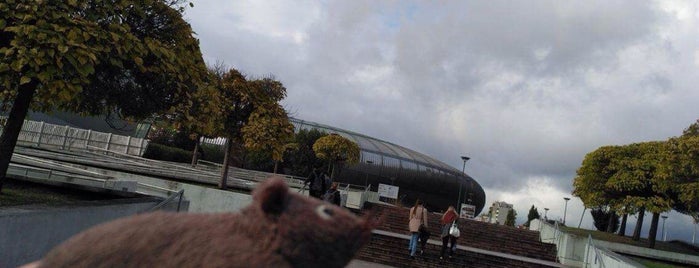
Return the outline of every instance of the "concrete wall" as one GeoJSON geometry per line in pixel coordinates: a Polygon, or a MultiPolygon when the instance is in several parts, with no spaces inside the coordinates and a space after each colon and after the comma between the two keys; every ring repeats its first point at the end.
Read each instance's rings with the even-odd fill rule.
{"type": "Polygon", "coordinates": [[[111,201],[88,202],[80,206],[76,206],[52,208],[32,206],[5,208],[0,209],[0,267],[13,267],[39,259],[52,248],[73,235],[92,226],[118,218],[149,210],[161,200],[150,198],[141,198],[117,202],[111,201]]]}
{"type": "Polygon", "coordinates": [[[624,244],[592,239],[589,237],[581,237],[561,231],[555,226],[536,219],[530,223],[530,230],[536,230],[540,232],[540,237],[542,242],[555,244],[557,248],[557,257],[562,264],[578,267],[603,267],[610,268],[643,267],[642,265],[632,260],[617,253],[621,253],[645,257],[652,259],[671,261],[692,265],[699,266],[699,256],[663,251],[624,244]]]}

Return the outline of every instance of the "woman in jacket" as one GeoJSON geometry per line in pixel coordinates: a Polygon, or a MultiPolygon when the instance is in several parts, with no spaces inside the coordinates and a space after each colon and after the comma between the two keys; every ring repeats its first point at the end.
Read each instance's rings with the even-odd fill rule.
{"type": "Polygon", "coordinates": [[[422,200],[417,199],[415,205],[410,209],[409,222],[409,230],[411,234],[411,238],[409,246],[410,254],[411,258],[414,258],[416,251],[418,242],[419,232],[420,227],[427,228],[428,226],[428,215],[427,211],[423,206],[422,200]]]}
{"type": "Polygon", "coordinates": [[[455,210],[454,206],[449,206],[447,211],[443,215],[441,219],[442,229],[441,235],[442,239],[442,247],[440,257],[443,260],[447,245],[450,240],[451,244],[449,254],[449,258],[452,258],[455,249],[457,236],[455,237],[449,234],[449,230],[452,224],[458,220],[458,215],[455,210]]]}

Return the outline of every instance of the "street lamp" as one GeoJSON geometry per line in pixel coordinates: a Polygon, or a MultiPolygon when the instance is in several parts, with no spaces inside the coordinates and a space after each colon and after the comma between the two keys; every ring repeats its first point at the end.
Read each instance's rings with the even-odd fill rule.
{"type": "Polygon", "coordinates": [[[545,212],[544,219],[547,220],[547,213],[549,209],[550,208],[544,208],[545,212]]]}
{"type": "Polygon", "coordinates": [[[565,203],[564,215],[563,220],[563,224],[565,225],[567,210],[567,204],[570,199],[569,197],[564,197],[565,203]]]}
{"type": "Polygon", "coordinates": [[[665,215],[662,215],[661,218],[663,219],[662,230],[663,237],[663,241],[666,241],[666,234],[664,230],[665,222],[665,220],[669,217],[665,215]]]}
{"type": "MultiPolygon", "coordinates": [[[[459,192],[459,196],[458,200],[457,207],[459,210],[460,211],[461,202],[462,185],[463,181],[461,179],[460,181],[459,192]]],[[[463,163],[462,174],[463,172],[465,177],[465,168],[466,162],[471,158],[466,156],[461,156],[462,161],[463,159],[464,165],[463,163]]],[[[459,211],[459,215],[460,213],[459,211]]]]}

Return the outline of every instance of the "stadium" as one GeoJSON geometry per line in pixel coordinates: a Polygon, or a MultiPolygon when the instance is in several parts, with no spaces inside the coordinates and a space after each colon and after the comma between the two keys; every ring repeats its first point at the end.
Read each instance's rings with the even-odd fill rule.
{"type": "Polygon", "coordinates": [[[385,141],[362,134],[326,125],[294,118],[290,118],[297,132],[303,129],[316,129],[329,133],[335,133],[357,143],[360,149],[360,159],[358,164],[345,166],[334,180],[341,182],[357,185],[370,185],[372,191],[376,191],[379,184],[393,185],[399,187],[399,193],[398,200],[404,205],[409,206],[418,198],[424,201],[427,207],[434,211],[443,211],[450,205],[456,205],[460,198],[463,203],[475,206],[475,216],[481,212],[485,204],[485,193],[481,186],[470,176],[440,161],[426,155],[393,143],[385,141]]]}

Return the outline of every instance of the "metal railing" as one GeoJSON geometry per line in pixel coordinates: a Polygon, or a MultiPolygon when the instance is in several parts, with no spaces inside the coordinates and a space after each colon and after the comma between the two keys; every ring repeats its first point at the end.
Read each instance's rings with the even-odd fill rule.
{"type": "Polygon", "coordinates": [[[184,189],[181,189],[160,202],[154,206],[150,209],[147,211],[156,211],[161,209],[166,205],[171,202],[176,198],[178,198],[178,201],[176,211],[180,212],[183,197],[184,191],[184,189]]]}
{"type": "MultiPolygon", "coordinates": [[[[86,129],[76,128],[65,125],[56,125],[38,121],[24,120],[20,133],[18,137],[18,142],[26,145],[43,146],[51,146],[58,147],[62,149],[79,148],[83,149],[89,146],[99,147],[110,151],[121,152],[126,154],[142,156],[148,144],[148,140],[134,137],[96,131],[86,129]]],[[[0,133],[3,129],[3,124],[0,124],[0,133]]],[[[7,117],[0,117],[1,119],[7,117]]]]}

